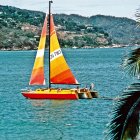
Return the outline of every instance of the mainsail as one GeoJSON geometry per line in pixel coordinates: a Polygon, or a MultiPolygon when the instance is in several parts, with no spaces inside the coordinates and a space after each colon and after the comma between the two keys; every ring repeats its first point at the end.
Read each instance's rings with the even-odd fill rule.
{"type": "Polygon", "coordinates": [[[31,76],[30,80],[29,85],[45,85],[45,81],[44,70],[44,55],[46,40],[47,24],[47,16],[46,16],[44,21],[44,25],[43,26],[40,40],[37,53],[36,55],[36,59],[35,60],[34,65],[31,76]]]}
{"type": "Polygon", "coordinates": [[[72,73],[62,53],[57,37],[54,24],[53,17],[51,14],[50,19],[50,79],[51,83],[56,84],[78,84],[78,82],[72,73]]]}

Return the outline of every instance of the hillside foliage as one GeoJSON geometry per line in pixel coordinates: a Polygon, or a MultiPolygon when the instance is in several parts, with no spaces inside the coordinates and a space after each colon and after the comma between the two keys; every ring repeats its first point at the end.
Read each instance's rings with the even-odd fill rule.
{"type": "MultiPolygon", "coordinates": [[[[99,47],[110,46],[113,44],[140,44],[140,40],[139,33],[140,35],[140,30],[137,26],[137,22],[133,20],[126,18],[120,18],[108,16],[99,15],[90,17],[85,17],[78,15],[70,14],[72,15],[60,14],[54,14],[54,20],[59,40],[61,47],[73,47],[75,46],[79,48],[84,47],[99,47]]],[[[14,7],[8,6],[0,6],[0,49],[13,50],[19,50],[17,49],[23,50],[36,49],[39,41],[39,37],[41,32],[41,28],[45,17],[45,13],[36,11],[25,10],[14,7]]]]}

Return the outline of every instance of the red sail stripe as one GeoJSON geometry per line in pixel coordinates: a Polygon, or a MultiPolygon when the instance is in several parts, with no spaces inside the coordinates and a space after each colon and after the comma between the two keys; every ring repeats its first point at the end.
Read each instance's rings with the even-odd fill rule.
{"type": "Polygon", "coordinates": [[[51,14],[50,22],[51,26],[50,24],[50,31],[51,33],[56,30],[55,29],[55,28],[53,20],[53,16],[51,14]]]}
{"type": "Polygon", "coordinates": [[[52,78],[51,79],[52,84],[53,83],[66,84],[76,84],[76,82],[75,78],[70,69],[69,69],[65,71],[52,78]]]}
{"type": "Polygon", "coordinates": [[[50,35],[52,36],[53,34],[57,34],[56,33],[55,29],[54,31],[52,31],[50,35]]]}
{"type": "Polygon", "coordinates": [[[46,37],[46,32],[47,28],[46,24],[47,26],[47,16],[44,21],[43,28],[42,27],[41,37],[46,37]]]}
{"type": "Polygon", "coordinates": [[[41,67],[37,69],[34,69],[32,72],[32,76],[30,81],[30,85],[36,85],[40,84],[43,85],[44,83],[45,76],[44,75],[44,69],[45,68],[41,67]]]}

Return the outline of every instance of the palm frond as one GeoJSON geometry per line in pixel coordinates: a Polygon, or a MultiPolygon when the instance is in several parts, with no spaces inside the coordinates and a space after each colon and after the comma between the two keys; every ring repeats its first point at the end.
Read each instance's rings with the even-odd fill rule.
{"type": "Polygon", "coordinates": [[[134,84],[133,84],[125,90],[121,96],[119,97],[118,101],[116,101],[113,112],[112,113],[112,118],[108,126],[107,136],[107,140],[134,140],[138,134],[139,130],[139,120],[140,102],[140,83],[136,83],[134,84]]]}
{"type": "Polygon", "coordinates": [[[140,26],[140,9],[139,7],[136,11],[136,14],[135,15],[137,19],[135,20],[138,22],[138,26],[140,26]]]}
{"type": "Polygon", "coordinates": [[[139,76],[140,74],[140,48],[138,48],[134,50],[130,53],[129,54],[129,55],[124,58],[122,66],[123,66],[124,70],[126,70],[128,74],[130,74],[132,76],[139,76]]]}

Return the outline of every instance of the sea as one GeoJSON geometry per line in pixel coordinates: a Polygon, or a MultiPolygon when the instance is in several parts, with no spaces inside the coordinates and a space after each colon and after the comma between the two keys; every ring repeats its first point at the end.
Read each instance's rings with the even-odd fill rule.
{"type": "MultiPolygon", "coordinates": [[[[134,47],[128,47],[126,48],[106,48],[84,49],[64,49],[62,50],[68,64],[79,83],[81,83],[80,87],[89,87],[91,83],[94,83],[96,92],[98,90],[99,98],[90,99],[72,100],[30,100],[23,97],[21,93],[21,89],[30,88],[35,88],[28,85],[36,53],[36,51],[0,51],[0,140],[103,140],[107,129],[107,124],[109,123],[114,102],[115,102],[115,98],[122,94],[122,93],[131,83],[135,82],[135,78],[133,78],[126,74],[121,65],[123,59],[134,47]]],[[[48,49],[45,53],[45,67],[46,81],[48,81],[48,49]]],[[[61,85],[56,85],[56,87],[61,87],[61,85]]]]}

